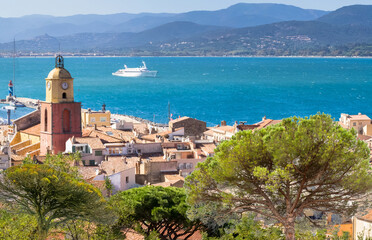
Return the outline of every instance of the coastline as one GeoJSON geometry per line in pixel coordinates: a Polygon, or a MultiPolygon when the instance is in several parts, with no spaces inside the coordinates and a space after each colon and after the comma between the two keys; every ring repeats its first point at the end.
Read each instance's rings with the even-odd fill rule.
{"type": "MultiPolygon", "coordinates": [[[[245,56],[235,56],[231,55],[227,56],[139,56],[119,55],[121,56],[115,55],[100,55],[96,56],[90,55],[85,56],[83,55],[78,56],[70,55],[65,55],[61,53],[64,57],[65,58],[292,58],[307,59],[305,58],[314,59],[318,58],[321,59],[372,59],[372,56],[259,56],[261,55],[253,56],[249,55],[245,56]]],[[[38,56],[19,56],[16,58],[54,58],[55,56],[56,55],[51,55],[45,56],[42,55],[38,56]]],[[[11,58],[9,57],[1,57],[4,58],[11,58]]]]}
{"type": "MultiPolygon", "coordinates": [[[[127,122],[132,122],[135,124],[139,124],[143,123],[155,126],[163,127],[168,125],[166,124],[160,123],[156,123],[149,120],[134,116],[124,114],[112,113],[111,114],[111,119],[116,120],[123,120],[127,122]]],[[[42,101],[41,100],[23,97],[17,97],[17,100],[25,105],[27,108],[38,109],[38,103],[42,101]]],[[[2,102],[5,104],[7,104],[7,102],[2,102]]],[[[81,109],[84,110],[86,109],[81,109]]]]}

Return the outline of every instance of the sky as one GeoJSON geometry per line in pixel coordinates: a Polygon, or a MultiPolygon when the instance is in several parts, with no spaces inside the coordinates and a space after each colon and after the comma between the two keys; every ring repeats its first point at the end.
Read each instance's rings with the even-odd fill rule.
{"type": "Polygon", "coordinates": [[[57,16],[66,16],[78,14],[106,14],[126,12],[129,13],[150,12],[157,13],[161,12],[174,13],[184,12],[196,10],[213,10],[222,9],[234,4],[242,2],[251,3],[279,3],[296,6],[309,9],[330,10],[334,10],[341,7],[356,4],[372,4],[372,0],[267,0],[258,0],[254,1],[248,0],[61,0],[57,1],[53,0],[0,0],[0,17],[16,17],[34,14],[41,14],[57,16]]]}

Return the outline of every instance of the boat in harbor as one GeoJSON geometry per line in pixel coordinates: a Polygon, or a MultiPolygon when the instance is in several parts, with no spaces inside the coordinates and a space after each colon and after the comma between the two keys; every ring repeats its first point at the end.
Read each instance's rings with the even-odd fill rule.
{"type": "Polygon", "coordinates": [[[149,70],[147,67],[145,62],[143,60],[142,62],[143,66],[136,68],[129,68],[125,65],[124,64],[124,69],[120,69],[114,73],[112,73],[112,75],[124,77],[156,77],[157,71],[149,70]]]}
{"type": "Polygon", "coordinates": [[[15,99],[9,102],[9,104],[10,106],[15,107],[26,107],[24,104],[20,102],[15,99]]]}

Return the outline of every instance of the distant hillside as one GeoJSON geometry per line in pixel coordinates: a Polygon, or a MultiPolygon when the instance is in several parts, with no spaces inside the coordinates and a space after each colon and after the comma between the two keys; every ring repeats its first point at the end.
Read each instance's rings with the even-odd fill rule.
{"type": "MultiPolygon", "coordinates": [[[[298,55],[302,56],[317,55],[372,56],[372,25],[365,24],[372,14],[368,11],[359,11],[359,7],[351,6],[337,10],[322,17],[315,21],[285,21],[251,27],[236,28],[197,24],[193,22],[177,21],[169,23],[136,33],[131,32],[79,33],[61,36],[42,35],[30,40],[16,41],[17,49],[22,52],[39,52],[56,51],[60,43],[62,51],[80,53],[93,52],[103,54],[136,55],[178,55],[182,56],[193,55],[260,55],[265,56],[270,55],[283,56],[298,55]],[[342,25],[336,19],[347,13],[349,17],[342,25]],[[331,23],[336,20],[337,24],[331,23]]],[[[0,52],[11,52],[13,44],[9,43],[0,44],[0,52]]],[[[142,16],[147,19],[154,16],[142,16]]],[[[167,18],[170,16],[163,16],[160,18],[167,18]]]]}
{"type": "Polygon", "coordinates": [[[244,3],[239,3],[228,8],[216,11],[196,11],[180,14],[173,17],[174,19],[178,20],[195,22],[199,24],[210,25],[225,26],[237,28],[252,26],[255,26],[277,22],[295,20],[303,21],[316,19],[328,13],[327,12],[318,10],[308,10],[288,5],[264,3],[260,4],[244,3]]]}
{"type": "Polygon", "coordinates": [[[344,7],[337,10],[319,18],[318,21],[324,22],[335,25],[356,25],[367,26],[371,27],[372,25],[372,5],[354,5],[352,6],[344,7]]]}
{"type": "Polygon", "coordinates": [[[168,23],[179,21],[196,23],[202,25],[210,25],[239,28],[240,27],[254,26],[282,21],[297,20],[315,20],[328,12],[317,10],[309,10],[287,5],[277,4],[237,4],[225,9],[214,11],[195,11],[177,14],[165,13],[156,14],[152,13],[129,14],[125,13],[102,15],[91,14],[87,15],[78,15],[63,17],[56,17],[41,15],[33,15],[17,18],[0,18],[0,42],[4,42],[11,41],[14,37],[19,40],[30,39],[37,36],[47,34],[51,36],[61,36],[80,33],[102,33],[141,32],[168,23]]]}
{"type": "Polygon", "coordinates": [[[215,11],[193,11],[166,17],[162,16],[144,16],[132,19],[119,25],[115,28],[124,31],[131,31],[136,32],[141,31],[175,21],[184,21],[191,22],[203,25],[209,25],[222,26],[236,28],[260,25],[283,21],[296,20],[313,20],[328,13],[329,12],[318,10],[310,10],[282,4],[274,4],[264,3],[260,4],[240,3],[227,8],[215,11]]]}
{"type": "MultiPolygon", "coordinates": [[[[102,50],[123,49],[127,48],[140,47],[145,45],[160,44],[163,42],[172,42],[193,37],[196,37],[201,35],[218,31],[223,32],[231,28],[229,28],[214,26],[209,26],[201,25],[189,22],[171,22],[158,27],[138,33],[81,33],[59,37],[53,37],[47,34],[39,36],[30,40],[21,40],[16,42],[17,50],[20,51],[31,51],[35,52],[50,51],[54,51],[59,48],[59,43],[63,51],[96,50],[102,50]]],[[[0,50],[10,52],[13,48],[13,42],[0,44],[0,50]]]]}

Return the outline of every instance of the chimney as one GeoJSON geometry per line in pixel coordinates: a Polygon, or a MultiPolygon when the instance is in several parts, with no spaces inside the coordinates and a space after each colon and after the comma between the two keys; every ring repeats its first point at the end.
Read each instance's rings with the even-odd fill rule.
{"type": "Polygon", "coordinates": [[[363,115],[360,113],[358,113],[358,115],[363,115]]]}
{"type": "Polygon", "coordinates": [[[89,114],[91,114],[91,109],[89,108],[87,109],[89,114]]]}
{"type": "Polygon", "coordinates": [[[221,122],[221,126],[226,126],[226,121],[224,120],[222,121],[221,122]]]}
{"type": "Polygon", "coordinates": [[[262,119],[262,121],[265,121],[266,120],[266,116],[265,115],[262,119]]]}
{"type": "Polygon", "coordinates": [[[179,170],[179,176],[182,176],[182,170],[179,170]]]}
{"type": "Polygon", "coordinates": [[[102,106],[102,112],[105,112],[107,110],[105,109],[106,105],[104,103],[102,106]]]}

